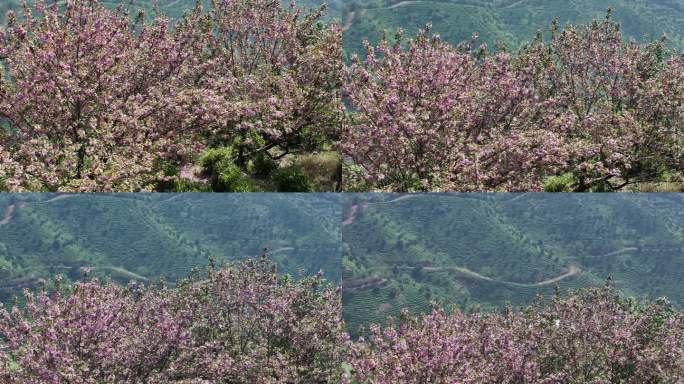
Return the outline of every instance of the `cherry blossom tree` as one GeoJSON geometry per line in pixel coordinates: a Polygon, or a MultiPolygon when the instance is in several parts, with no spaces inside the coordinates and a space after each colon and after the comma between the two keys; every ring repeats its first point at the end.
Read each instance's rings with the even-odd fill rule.
{"type": "Polygon", "coordinates": [[[341,314],[341,291],[327,284],[320,274],[299,279],[278,275],[272,262],[264,257],[226,264],[218,268],[211,262],[206,277],[196,271],[173,287],[130,283],[126,286],[90,279],[66,286],[58,277],[52,290],[25,291],[25,304],[0,309],[0,378],[3,383],[141,383],[374,383],[616,383],[678,382],[684,375],[684,313],[663,299],[640,303],[609,286],[585,289],[560,296],[560,291],[548,301],[541,297],[529,306],[495,312],[466,314],[455,309],[449,313],[436,305],[430,313],[414,316],[405,310],[397,321],[390,318],[385,326],[373,325],[356,340],[349,340],[341,314]]]}
{"type": "Polygon", "coordinates": [[[618,189],[632,182],[655,181],[663,170],[676,170],[682,168],[682,125],[683,117],[679,103],[682,97],[682,83],[674,57],[668,61],[663,39],[641,47],[635,41],[624,42],[618,24],[611,21],[609,13],[607,18],[579,28],[568,27],[562,30],[553,24],[551,41],[547,44],[539,40],[521,57],[528,62],[545,63],[537,74],[537,94],[551,109],[546,113],[547,119],[565,121],[563,132],[566,143],[577,149],[567,165],[566,169],[574,174],[576,181],[575,189],[581,191],[593,187],[604,189],[618,189]]]}
{"type": "Polygon", "coordinates": [[[177,171],[183,166],[197,162],[204,147],[229,147],[234,161],[245,172],[249,161],[259,155],[279,159],[288,154],[315,151],[337,139],[337,131],[343,111],[339,96],[342,69],[340,31],[333,25],[324,25],[320,19],[322,10],[308,12],[270,0],[212,1],[207,11],[198,6],[182,19],[174,22],[159,16],[149,23],[141,13],[133,22],[124,7],[111,11],[95,0],[68,0],[63,7],[40,0],[32,8],[25,5],[22,21],[10,13],[7,29],[0,34],[0,58],[2,73],[0,88],[0,177],[7,190],[86,191],[134,191],[154,189],[160,180],[167,181],[169,166],[177,171]]]}
{"type": "Polygon", "coordinates": [[[420,190],[477,191],[486,190],[541,190],[546,177],[568,173],[573,175],[573,190],[618,189],[630,183],[656,180],[662,171],[682,169],[681,59],[668,59],[662,41],[643,46],[633,42],[623,42],[618,25],[609,18],[579,27],[568,26],[561,31],[554,24],[550,41],[539,38],[514,54],[503,51],[488,53],[485,46],[475,47],[475,40],[455,47],[424,31],[405,43],[400,32],[392,45],[385,39],[376,47],[367,46],[367,57],[363,62],[356,58],[347,72],[345,87],[351,109],[350,123],[344,127],[343,152],[353,160],[345,180],[363,179],[370,189],[401,191],[420,190]]]}
{"type": "Polygon", "coordinates": [[[457,310],[451,313],[438,309],[414,319],[406,311],[397,324],[389,323],[387,327],[372,326],[368,339],[362,338],[352,346],[352,379],[362,383],[425,383],[617,383],[676,382],[684,376],[684,316],[662,300],[644,305],[622,298],[611,288],[593,288],[562,298],[555,296],[549,304],[540,302],[516,312],[465,315],[457,310]]]}
{"type": "Polygon", "coordinates": [[[61,287],[59,278],[53,291],[25,292],[26,306],[0,310],[0,339],[5,348],[0,352],[0,377],[3,383],[127,383],[212,382],[251,383],[336,382],[340,380],[348,342],[340,312],[340,292],[326,284],[321,275],[296,279],[277,275],[273,264],[263,257],[209,269],[209,275],[201,278],[196,274],[179,283],[177,287],[105,284],[95,280],[79,282],[70,287],[61,287]]]}
{"type": "Polygon", "coordinates": [[[288,7],[274,0],[212,0],[208,13],[208,26],[205,36],[205,49],[201,51],[200,66],[197,76],[200,91],[187,107],[194,108],[199,116],[205,116],[213,122],[208,132],[210,145],[231,145],[234,151],[233,160],[244,169],[248,160],[259,153],[278,160],[287,154],[320,149],[323,143],[335,138],[343,110],[339,94],[342,72],[341,31],[334,25],[324,25],[321,16],[324,8],[306,13],[292,2],[288,7]]]}
{"type": "Polygon", "coordinates": [[[193,22],[190,18],[170,29],[168,19],[158,18],[147,24],[141,14],[132,24],[128,13],[121,8],[111,12],[94,0],[67,0],[62,10],[56,2],[51,5],[41,0],[32,9],[25,5],[22,22],[10,12],[7,27],[0,35],[0,59],[3,71],[0,86],[0,117],[5,125],[0,132],[0,176],[9,190],[58,191],[109,191],[116,190],[133,191],[150,189],[152,181],[161,174],[157,163],[160,158],[181,155],[196,148],[188,134],[193,127],[187,124],[187,112],[171,106],[179,105],[184,96],[183,72],[193,63],[193,22]]]}

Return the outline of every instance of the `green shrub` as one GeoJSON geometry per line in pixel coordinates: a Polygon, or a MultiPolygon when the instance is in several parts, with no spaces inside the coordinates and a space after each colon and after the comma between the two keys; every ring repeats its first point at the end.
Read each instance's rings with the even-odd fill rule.
{"type": "Polygon", "coordinates": [[[232,164],[232,149],[229,147],[222,147],[218,148],[210,148],[205,150],[202,154],[199,161],[203,173],[207,176],[217,175],[221,170],[232,164]]]}
{"type": "Polygon", "coordinates": [[[273,178],[274,183],[278,192],[308,192],[313,191],[314,187],[312,182],[307,177],[297,166],[290,166],[288,167],[282,168],[274,173],[273,178]]]}
{"type": "Polygon", "coordinates": [[[218,183],[212,183],[212,189],[217,192],[252,192],[257,191],[257,188],[249,177],[243,173],[241,169],[236,164],[230,164],[227,168],[221,171],[218,175],[218,183]]]}
{"type": "Polygon", "coordinates": [[[155,190],[158,192],[212,192],[212,186],[202,183],[193,181],[180,178],[173,178],[169,180],[158,181],[155,190]]]}
{"type": "Polygon", "coordinates": [[[566,174],[554,176],[551,176],[545,179],[543,186],[545,192],[572,192],[572,187],[575,182],[574,175],[570,173],[566,173],[566,174]]]}
{"type": "Polygon", "coordinates": [[[257,177],[267,177],[271,175],[278,167],[278,163],[269,156],[263,152],[261,152],[255,156],[251,163],[250,171],[257,177]]]}
{"type": "Polygon", "coordinates": [[[257,190],[251,179],[232,161],[232,150],[228,147],[212,148],[205,151],[200,158],[200,165],[202,169],[202,174],[209,179],[212,190],[216,192],[249,192],[257,190]]]}
{"type": "Polygon", "coordinates": [[[295,162],[296,166],[313,182],[315,191],[335,191],[341,181],[342,173],[342,165],[340,155],[335,152],[325,152],[321,153],[300,155],[295,162]]]}
{"type": "Polygon", "coordinates": [[[204,183],[196,181],[181,178],[177,165],[170,161],[161,161],[158,165],[164,173],[165,179],[155,181],[155,191],[160,192],[210,192],[212,188],[204,183]]]}

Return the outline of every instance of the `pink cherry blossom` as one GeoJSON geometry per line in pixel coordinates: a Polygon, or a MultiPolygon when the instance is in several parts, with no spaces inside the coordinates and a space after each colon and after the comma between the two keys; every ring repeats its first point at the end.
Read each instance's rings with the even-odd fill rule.
{"type": "Polygon", "coordinates": [[[440,191],[532,191],[542,189],[546,177],[569,173],[577,180],[572,188],[581,191],[592,188],[619,189],[630,183],[657,180],[661,171],[682,169],[682,102],[682,57],[667,58],[668,53],[661,41],[646,45],[623,41],[617,24],[608,18],[587,25],[560,30],[554,25],[550,41],[536,40],[514,54],[506,52],[487,53],[486,48],[464,43],[455,47],[423,31],[405,43],[400,32],[393,46],[383,39],[377,47],[367,46],[367,58],[362,61],[357,58],[348,69],[344,90],[349,96],[350,120],[343,130],[342,150],[353,162],[344,177],[349,186],[363,179],[367,189],[397,191],[425,190],[440,191]]]}

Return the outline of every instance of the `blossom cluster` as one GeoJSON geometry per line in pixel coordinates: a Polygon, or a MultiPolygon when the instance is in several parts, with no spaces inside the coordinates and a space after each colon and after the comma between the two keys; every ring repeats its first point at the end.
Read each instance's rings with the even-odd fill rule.
{"type": "Polygon", "coordinates": [[[347,335],[341,313],[341,291],[326,283],[321,274],[297,279],[276,274],[274,263],[263,257],[209,267],[206,277],[196,271],[175,286],[103,283],[93,279],[66,285],[58,277],[52,290],[25,291],[25,304],[0,309],[0,380],[4,383],[352,383],[676,383],[684,379],[684,312],[672,307],[665,299],[642,303],[623,296],[612,287],[591,288],[539,300],[529,306],[497,312],[464,314],[457,309],[448,312],[437,305],[431,312],[414,318],[405,310],[398,320],[389,318],[385,326],[372,325],[355,340],[347,335]]]}
{"type": "Polygon", "coordinates": [[[164,165],[172,164],[179,168],[196,159],[202,147],[229,144],[236,147],[235,162],[243,167],[250,155],[278,148],[281,154],[314,149],[329,135],[334,135],[335,122],[341,112],[338,92],[342,66],[339,31],[333,26],[322,27],[319,20],[322,10],[307,13],[271,0],[215,0],[204,10],[199,5],[178,22],[159,16],[150,21],[142,13],[133,19],[122,6],[112,11],[96,0],[68,0],[63,3],[39,0],[32,7],[24,6],[21,20],[10,11],[6,28],[0,31],[0,180],[9,191],[136,191],[153,189],[156,181],[164,178],[164,165]]]}
{"type": "Polygon", "coordinates": [[[671,55],[661,40],[645,45],[623,40],[619,27],[608,15],[606,19],[578,27],[568,26],[562,30],[554,23],[549,41],[540,36],[514,54],[501,50],[489,54],[485,45],[477,46],[476,34],[471,42],[453,46],[422,30],[415,39],[404,41],[400,30],[393,45],[385,39],[376,48],[367,44],[366,60],[356,59],[347,72],[345,87],[351,106],[351,121],[344,129],[343,151],[356,163],[345,180],[362,180],[370,189],[400,191],[427,190],[467,191],[530,191],[542,189],[546,177],[570,173],[574,182],[571,189],[579,191],[592,189],[617,190],[631,183],[658,180],[664,170],[682,169],[684,114],[682,101],[684,97],[684,57],[671,55]]]}

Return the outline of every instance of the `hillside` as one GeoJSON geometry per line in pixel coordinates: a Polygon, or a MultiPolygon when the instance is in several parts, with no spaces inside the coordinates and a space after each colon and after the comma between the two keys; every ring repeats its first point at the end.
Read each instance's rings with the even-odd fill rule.
{"type": "Polygon", "coordinates": [[[400,26],[410,36],[429,22],[433,25],[432,30],[446,40],[455,43],[470,39],[473,32],[478,32],[481,41],[488,43],[490,47],[498,41],[504,42],[509,47],[514,48],[533,38],[538,30],[548,31],[552,20],[557,16],[561,25],[568,23],[576,25],[589,22],[594,18],[603,19],[608,8],[612,8],[615,20],[621,23],[625,36],[648,42],[666,33],[672,47],[682,51],[684,46],[684,4],[676,0],[497,0],[449,0],[445,1],[399,1],[385,2],[384,6],[373,8],[356,7],[350,24],[344,36],[344,46],[350,51],[359,51],[364,37],[375,43],[385,29],[391,35],[400,26]]]}
{"type": "Polygon", "coordinates": [[[343,284],[343,308],[350,330],[370,321],[381,321],[388,315],[397,315],[404,306],[416,311],[428,309],[432,300],[472,310],[530,303],[539,292],[550,296],[558,284],[562,290],[603,284],[610,274],[614,285],[626,294],[641,297],[667,296],[675,305],[684,305],[680,281],[684,273],[684,198],[677,194],[388,194],[185,194],[102,194],[82,195],[38,194],[0,194],[0,300],[7,301],[23,287],[36,287],[40,281],[60,273],[73,280],[79,278],[81,267],[90,266],[94,275],[125,282],[132,280],[152,282],[162,275],[171,283],[188,273],[194,266],[204,266],[212,254],[220,261],[258,255],[266,246],[280,271],[293,274],[323,271],[327,279],[343,284]]]}
{"type": "MultiPolygon", "coordinates": [[[[154,15],[156,10],[163,14],[176,18],[182,16],[186,11],[190,9],[196,4],[196,0],[159,0],[155,1],[145,0],[129,0],[125,1],[117,0],[101,0],[101,3],[113,8],[121,4],[127,5],[131,9],[136,11],[141,9],[145,11],[145,14],[149,16],[154,15]]],[[[16,11],[20,9],[21,0],[3,0],[0,4],[0,12],[4,18],[5,13],[10,10],[16,11]]]]}
{"type": "Polygon", "coordinates": [[[31,194],[0,194],[0,300],[6,300],[25,286],[35,286],[40,279],[48,279],[59,273],[75,280],[80,277],[80,267],[89,265],[96,276],[110,276],[121,283],[130,280],[153,281],[163,274],[170,283],[187,275],[194,266],[206,266],[209,257],[214,256],[219,261],[259,255],[266,247],[280,271],[298,275],[300,271],[310,274],[323,270],[327,279],[340,280],[340,225],[341,205],[336,195],[313,194],[207,194],[97,194],[75,195],[31,194]]]}
{"type": "Polygon", "coordinates": [[[610,274],[615,286],[626,294],[650,298],[666,296],[677,305],[684,305],[684,293],[681,289],[681,279],[684,274],[684,198],[677,194],[443,194],[421,195],[357,195],[345,209],[346,220],[343,226],[344,310],[351,329],[366,321],[379,321],[388,315],[397,315],[402,307],[425,311],[433,300],[471,310],[529,303],[539,293],[552,295],[557,285],[563,290],[603,284],[610,274]]]}
{"type": "MultiPolygon", "coordinates": [[[[433,24],[433,32],[440,34],[442,38],[455,44],[470,39],[473,32],[477,32],[481,40],[492,46],[498,41],[505,42],[510,48],[532,39],[538,30],[547,31],[553,19],[558,16],[561,26],[566,23],[579,24],[588,22],[595,18],[604,18],[607,8],[612,7],[615,20],[622,24],[625,35],[641,41],[653,40],[666,33],[672,47],[680,50],[684,48],[684,3],[677,0],[459,0],[408,1],[387,0],[298,0],[297,5],[307,8],[328,4],[327,18],[336,20],[344,28],[343,44],[347,52],[362,52],[362,40],[366,38],[375,43],[386,29],[391,36],[397,28],[402,27],[410,36],[429,22],[433,24]]],[[[159,11],[172,17],[178,17],[195,5],[195,0],[161,0],[156,2],[159,11]]],[[[147,0],[120,1],[107,0],[103,2],[113,7],[120,3],[130,4],[133,10],[143,8],[148,16],[154,14],[154,2],[147,0]]],[[[19,0],[10,0],[0,4],[0,12],[18,8],[19,0]]]]}

